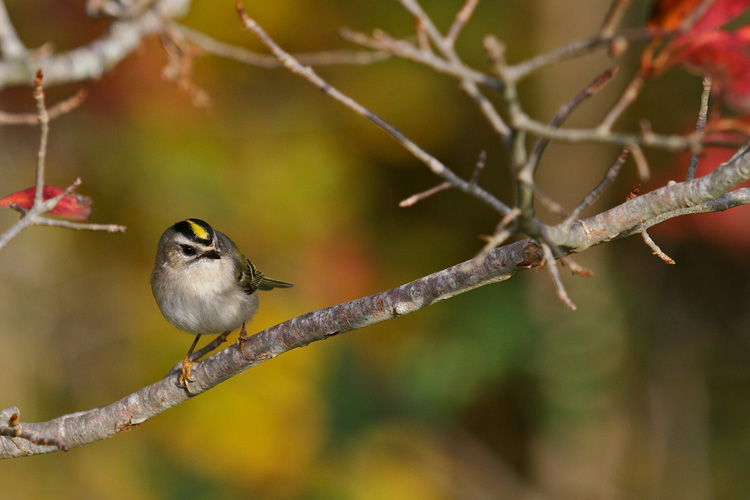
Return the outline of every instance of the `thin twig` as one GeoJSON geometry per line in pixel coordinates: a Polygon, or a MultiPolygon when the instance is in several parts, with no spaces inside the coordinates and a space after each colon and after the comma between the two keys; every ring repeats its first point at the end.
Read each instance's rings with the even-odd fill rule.
{"type": "Polygon", "coordinates": [[[463,263],[460,269],[463,272],[469,273],[479,266],[483,265],[485,259],[489,256],[491,252],[504,243],[512,236],[516,233],[516,229],[513,225],[515,221],[522,213],[520,209],[516,207],[501,219],[492,235],[484,238],[486,240],[486,244],[474,258],[463,263]]]}
{"type": "Polygon", "coordinates": [[[43,203],[43,195],[46,153],[49,129],[49,116],[45,104],[45,99],[43,87],[43,72],[39,68],[34,81],[34,90],[33,94],[37,107],[37,115],[40,126],[40,143],[37,156],[36,179],[34,202],[35,205],[43,203]]]}
{"type": "Polygon", "coordinates": [[[590,207],[616,178],[628,156],[629,150],[627,147],[619,156],[600,183],[591,191],[571,213],[563,222],[563,226],[568,226],[578,219],[581,213],[590,207]]]}
{"type": "Polygon", "coordinates": [[[487,155],[485,150],[481,151],[478,159],[475,165],[475,168],[473,172],[469,182],[474,185],[478,184],[480,176],[484,169],[486,165],[487,155]]]}
{"type": "MultiPolygon", "coordinates": [[[[515,228],[503,227],[499,227],[497,231],[492,235],[486,238],[485,237],[486,243],[474,259],[468,262],[464,270],[468,273],[475,266],[483,263],[485,258],[494,250],[506,242],[509,238],[515,234],[515,228]]],[[[516,209],[517,213],[510,215],[520,215],[520,210],[516,209]]]]}
{"type": "Polygon", "coordinates": [[[571,310],[576,310],[577,308],[570,298],[562,282],[556,260],[550,245],[541,242],[540,246],[541,246],[546,264],[555,287],[558,298],[571,310]]]}
{"type": "MultiPolygon", "coordinates": [[[[711,78],[707,73],[703,78],[702,84],[703,90],[702,90],[700,106],[698,118],[696,125],[696,135],[701,143],[705,133],[707,119],[709,98],[712,82],[711,78]]],[[[699,160],[698,152],[692,151],[685,180],[692,180],[695,176],[699,160]]]]}
{"type": "MultiPolygon", "coordinates": [[[[549,124],[549,128],[558,128],[576,108],[581,103],[594,95],[610,81],[616,72],[618,68],[610,68],[598,76],[582,90],[567,102],[560,107],[549,124]]],[[[529,169],[533,173],[536,169],[543,153],[550,140],[549,138],[541,137],[536,143],[525,168],[529,169]]]]}
{"type": "Polygon", "coordinates": [[[431,44],[430,46],[429,36],[426,31],[423,23],[421,19],[417,17],[415,20],[415,29],[417,44],[417,46],[421,52],[426,53],[432,53],[431,44]]]}
{"type": "MultiPolygon", "coordinates": [[[[48,116],[50,121],[72,111],[83,103],[88,94],[87,89],[80,89],[76,94],[48,108],[48,116]]],[[[0,125],[31,125],[35,126],[39,124],[38,114],[24,113],[7,113],[0,111],[0,125]]]]}
{"type": "MultiPolygon", "coordinates": [[[[171,28],[176,34],[210,54],[244,63],[252,66],[271,69],[284,67],[277,58],[272,55],[254,52],[243,47],[236,46],[222,42],[200,32],[176,23],[172,23],[171,28]]],[[[382,61],[391,57],[388,52],[380,50],[375,51],[351,50],[336,50],[319,52],[294,54],[295,58],[302,64],[314,66],[339,65],[367,65],[382,61]]]]}
{"type": "Polygon", "coordinates": [[[431,51],[424,51],[409,42],[392,38],[381,30],[376,30],[373,37],[343,27],[338,33],[344,40],[378,51],[382,51],[400,58],[421,64],[438,72],[456,77],[469,79],[481,85],[494,89],[500,89],[502,85],[499,80],[465,65],[455,65],[436,55],[431,51]]]}
{"type": "MultiPolygon", "coordinates": [[[[29,227],[34,225],[62,227],[71,229],[116,232],[124,232],[126,227],[117,225],[86,224],[54,219],[48,219],[41,216],[54,209],[64,198],[72,193],[81,184],[81,179],[77,178],[74,182],[58,195],[44,200],[45,169],[50,117],[46,107],[43,82],[44,78],[41,68],[36,75],[33,94],[37,108],[37,120],[40,125],[40,143],[37,155],[37,162],[35,176],[34,199],[31,207],[26,211],[14,203],[10,206],[22,214],[21,219],[0,235],[0,249],[24,230],[29,227]]],[[[58,109],[60,113],[66,112],[81,103],[85,93],[79,92],[75,97],[62,102],[58,109]]]]}
{"type": "Polygon", "coordinates": [[[423,200],[435,194],[440,192],[451,188],[453,186],[448,182],[444,182],[434,187],[419,193],[413,195],[399,202],[398,206],[402,208],[410,207],[423,200]]]}
{"type": "MultiPolygon", "coordinates": [[[[0,435],[12,438],[22,439],[27,441],[32,444],[40,446],[52,446],[62,451],[66,452],[70,450],[70,447],[62,441],[56,438],[47,437],[35,432],[24,429],[19,422],[19,410],[15,407],[0,411],[0,435]]],[[[18,445],[19,449],[23,449],[23,447],[18,445]]]]}
{"type": "Polygon", "coordinates": [[[369,110],[325,81],[311,67],[301,65],[297,60],[279,46],[263,29],[257,22],[248,16],[242,5],[239,1],[236,5],[241,19],[246,28],[253,32],[271,51],[288,70],[304,78],[328,96],[341,103],[353,111],[376,124],[380,128],[386,132],[417,158],[430,168],[433,173],[441,177],[458,189],[474,196],[490,206],[502,215],[508,214],[510,208],[487,191],[462,179],[446,166],[415,143],[383,118],[369,110]]]}
{"type": "Polygon", "coordinates": [[[168,61],[162,72],[163,77],[168,81],[174,83],[179,89],[187,94],[193,106],[200,108],[209,106],[211,102],[210,95],[193,81],[192,76],[195,59],[202,53],[202,49],[196,45],[187,42],[173,30],[167,28],[161,33],[160,40],[167,55],[168,61]]]}
{"type": "Polygon", "coordinates": [[[457,14],[455,19],[448,32],[445,38],[446,43],[450,44],[451,46],[455,45],[455,42],[461,30],[471,17],[479,1],[480,0],[466,0],[464,5],[457,14]]]}
{"type": "Polygon", "coordinates": [[[671,181],[664,187],[629,200],[611,209],[583,220],[576,221],[571,227],[563,226],[545,227],[545,233],[549,240],[571,252],[579,252],[593,245],[639,233],[654,225],[674,217],[690,214],[720,211],[750,203],[750,189],[738,189],[728,192],[746,181],[750,180],[750,143],[736,152],[730,160],[717,167],[709,174],[692,180],[678,183],[671,181]]]}
{"type": "Polygon", "coordinates": [[[644,74],[640,73],[633,78],[624,91],[617,103],[612,107],[598,127],[598,130],[603,133],[608,133],[611,129],[615,122],[622,114],[637,98],[645,82],[644,74]]]}
{"type": "Polygon", "coordinates": [[[632,2],[632,0],[613,0],[603,22],[599,32],[599,38],[610,38],[614,36],[620,24],[625,13],[632,2]]]}
{"type": "Polygon", "coordinates": [[[535,196],[535,200],[541,203],[541,205],[551,213],[564,220],[568,217],[568,213],[563,206],[558,203],[545,193],[541,189],[535,182],[532,186],[535,196]]]}
{"type": "Polygon", "coordinates": [[[569,59],[573,59],[592,52],[597,49],[608,46],[617,39],[632,41],[650,40],[654,37],[653,33],[645,29],[641,29],[630,32],[616,34],[610,37],[594,37],[575,41],[546,53],[540,54],[520,63],[508,66],[505,78],[518,82],[541,69],[569,59]]]}
{"type": "Polygon", "coordinates": [[[647,182],[650,178],[650,169],[646,158],[641,147],[636,144],[631,144],[627,146],[631,153],[636,164],[637,171],[639,178],[642,182],[647,182]]]}
{"type": "Polygon", "coordinates": [[[559,258],[560,262],[564,265],[570,270],[572,274],[582,277],[589,277],[593,276],[593,272],[577,263],[568,255],[560,255],[559,258]]]}
{"type": "MultiPolygon", "coordinates": [[[[440,32],[430,18],[424,11],[416,0],[398,0],[400,4],[418,20],[418,24],[427,34],[432,42],[443,55],[448,62],[458,68],[465,66],[456,52],[452,41],[442,36],[440,32]]],[[[498,135],[507,141],[511,136],[511,131],[490,100],[486,97],[473,79],[461,77],[461,87],[477,104],[480,110],[498,135]]]]}
{"type": "Polygon", "coordinates": [[[653,254],[657,256],[667,264],[675,264],[675,261],[660,249],[660,247],[655,243],[646,230],[643,230],[641,234],[644,241],[650,248],[653,254]]]}
{"type": "Polygon", "coordinates": [[[691,29],[703,16],[708,10],[717,0],[703,0],[697,7],[693,9],[688,11],[688,13],[683,20],[680,30],[681,33],[684,33],[691,29]]]}
{"type": "Polygon", "coordinates": [[[126,226],[114,224],[105,224],[83,223],[73,222],[64,220],[39,217],[34,221],[34,225],[39,226],[58,227],[68,229],[76,230],[95,231],[113,233],[123,233],[127,230],[126,226]]]}

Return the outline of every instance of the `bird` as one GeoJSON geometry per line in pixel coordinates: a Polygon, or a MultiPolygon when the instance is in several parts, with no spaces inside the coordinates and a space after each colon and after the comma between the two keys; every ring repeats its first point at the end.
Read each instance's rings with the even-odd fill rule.
{"type": "Polygon", "coordinates": [[[165,230],[159,239],[154,267],[150,280],[153,295],[164,318],[180,330],[196,336],[182,363],[179,384],[191,393],[189,386],[191,367],[196,362],[190,359],[201,335],[221,334],[225,337],[232,331],[240,328],[239,344],[242,349],[247,338],[245,324],[251,320],[259,306],[258,291],[293,287],[291,283],[268,278],[242,253],[230,238],[201,219],[189,218],[176,223],[165,230]]]}

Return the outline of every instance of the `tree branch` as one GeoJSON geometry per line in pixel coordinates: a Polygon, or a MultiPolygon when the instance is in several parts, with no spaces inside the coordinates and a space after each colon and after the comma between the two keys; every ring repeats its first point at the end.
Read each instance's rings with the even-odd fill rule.
{"type": "MultiPolygon", "coordinates": [[[[525,240],[495,250],[469,272],[463,271],[464,263],[433,274],[391,290],[305,314],[258,333],[246,340],[244,352],[235,344],[194,365],[191,372],[191,389],[197,395],[256,365],[293,349],[346,332],[353,331],[417,311],[435,303],[479,287],[505,280],[520,270],[538,265],[541,259],[541,250],[532,240],[525,240]]],[[[121,432],[132,429],[154,416],[193,397],[178,384],[179,370],[173,370],[162,380],[106,406],[62,416],[48,422],[23,424],[24,431],[70,448],[77,447],[111,437],[121,432]]],[[[60,446],[29,443],[22,438],[1,436],[0,441],[0,458],[9,458],[57,451],[60,446]]],[[[0,435],[7,434],[4,430],[10,425],[0,420],[0,435]]],[[[10,413],[19,414],[18,409],[10,413]]]]}
{"type": "Polygon", "coordinates": [[[326,94],[355,112],[371,121],[386,132],[423,163],[435,174],[443,178],[454,187],[472,195],[489,205],[502,215],[509,213],[510,208],[490,193],[478,186],[462,179],[444,164],[420,147],[394,126],[378,115],[369,110],[322,79],[311,67],[302,65],[290,54],[282,49],[265,31],[257,22],[248,16],[242,5],[238,2],[236,6],[241,19],[246,28],[253,32],[260,40],[289,71],[304,78],[326,94]]]}
{"type": "MultiPolygon", "coordinates": [[[[246,340],[244,352],[235,344],[194,365],[191,374],[193,395],[187,392],[178,384],[179,369],[174,369],[162,380],[106,406],[62,416],[48,422],[23,424],[23,430],[39,439],[45,439],[56,444],[48,445],[19,442],[24,437],[0,437],[0,459],[57,451],[62,446],[73,448],[108,438],[137,426],[154,416],[189,399],[258,364],[296,348],[343,333],[353,331],[411,313],[479,287],[506,280],[521,270],[538,266],[543,258],[543,249],[530,238],[495,249],[487,255],[476,258],[393,289],[349,302],[308,313],[260,332],[246,340]]],[[[607,212],[576,223],[567,231],[562,231],[560,226],[546,228],[551,241],[565,253],[573,253],[610,240],[641,232],[656,223],[678,215],[724,210],[750,202],[750,188],[739,189],[702,203],[690,204],[718,192],[712,185],[723,178],[725,186],[750,178],[750,155],[746,148],[712,174],[689,182],[675,183],[627,202],[607,212]]],[[[0,421],[0,435],[6,434],[8,425],[0,421]]]]}
{"type": "Polygon", "coordinates": [[[105,35],[82,47],[69,51],[57,54],[32,55],[28,53],[23,57],[5,58],[0,61],[0,88],[15,85],[28,85],[32,80],[37,69],[41,68],[45,75],[45,84],[49,86],[100,78],[107,71],[116,65],[136,48],[144,37],[161,31],[166,21],[182,15],[189,8],[190,0],[157,0],[149,7],[135,17],[122,19],[113,21],[105,35]]]}
{"type": "MultiPolygon", "coordinates": [[[[37,161],[35,177],[34,199],[28,211],[15,207],[22,214],[21,219],[0,235],[0,250],[24,230],[34,225],[63,227],[71,229],[116,232],[124,232],[126,227],[118,225],[85,224],[61,220],[55,220],[42,217],[48,212],[52,211],[64,198],[72,193],[81,184],[81,178],[77,179],[60,194],[51,198],[44,199],[46,160],[50,115],[45,105],[44,79],[42,70],[38,70],[34,80],[34,97],[37,108],[36,119],[40,126],[40,142],[37,154],[37,161]]],[[[57,114],[69,111],[79,104],[85,94],[78,93],[72,98],[66,100],[55,107],[57,114]]],[[[26,123],[27,115],[20,115],[22,119],[17,123],[26,123]]],[[[6,116],[15,116],[10,114],[6,116]]]]}

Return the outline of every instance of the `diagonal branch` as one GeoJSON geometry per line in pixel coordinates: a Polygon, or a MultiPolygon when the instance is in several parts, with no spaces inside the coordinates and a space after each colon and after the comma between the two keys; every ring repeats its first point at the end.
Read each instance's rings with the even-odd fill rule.
{"type": "MultiPolygon", "coordinates": [[[[532,240],[526,240],[494,250],[479,266],[472,266],[470,272],[463,272],[464,264],[460,264],[393,289],[346,303],[311,312],[263,331],[246,340],[244,352],[235,344],[193,366],[191,389],[199,394],[256,365],[291,350],[341,333],[353,331],[417,311],[435,303],[479,287],[505,280],[520,270],[538,265],[541,259],[540,249],[532,240]]],[[[62,416],[44,423],[26,423],[21,427],[30,434],[69,448],[77,447],[108,438],[137,426],[154,416],[193,397],[176,382],[180,370],[173,370],[166,378],[106,406],[62,416]]],[[[27,442],[19,443],[19,438],[0,437],[0,459],[57,451],[60,446],[35,444],[27,442]]],[[[4,424],[0,420],[0,432],[4,424]]]]}
{"type": "Polygon", "coordinates": [[[747,188],[730,191],[750,179],[750,144],[739,150],[729,161],[721,165],[708,175],[693,180],[677,183],[672,181],[666,186],[628,201],[609,210],[584,220],[579,220],[568,228],[564,223],[557,226],[546,228],[546,234],[555,245],[566,248],[569,252],[580,252],[594,245],[635,234],[663,221],[676,216],[725,210],[740,205],[750,203],[747,188]]]}
{"type": "MultiPolygon", "coordinates": [[[[353,331],[417,311],[435,303],[482,286],[506,280],[519,271],[540,265],[543,249],[530,238],[494,250],[489,255],[460,264],[393,289],[346,303],[311,312],[263,331],[246,340],[244,352],[235,344],[193,366],[192,373],[195,382],[190,386],[198,395],[258,364],[296,348],[343,333],[353,331]]],[[[557,248],[566,253],[577,252],[597,244],[644,230],[653,220],[665,220],[676,211],[682,214],[724,210],[750,202],[750,188],[738,189],[693,207],[689,202],[719,191],[718,187],[711,188],[703,185],[720,179],[735,180],[733,176],[742,175],[750,179],[750,156],[746,149],[715,171],[717,178],[706,177],[669,186],[630,201],[606,213],[578,222],[568,231],[561,233],[558,226],[547,228],[550,239],[557,248]],[[623,210],[634,214],[621,234],[611,234],[610,222],[623,210]],[[637,209],[637,205],[651,206],[651,212],[637,209]],[[670,203],[656,204],[658,198],[674,200],[670,203]]],[[[23,431],[38,442],[55,443],[46,445],[18,441],[22,437],[0,437],[0,459],[52,452],[65,447],[77,447],[110,437],[139,425],[152,417],[193,397],[177,383],[178,371],[173,369],[166,378],[104,407],[62,416],[48,422],[22,424],[23,431]]],[[[9,434],[2,429],[9,425],[0,421],[0,434],[9,434]]]]}
{"type": "MultiPolygon", "coordinates": [[[[495,249],[479,262],[475,259],[419,279],[391,290],[309,313],[260,332],[246,341],[244,353],[236,344],[194,365],[192,372],[194,382],[191,386],[196,393],[204,392],[224,381],[260,363],[298,347],[342,333],[353,331],[417,311],[435,303],[482,286],[506,280],[520,270],[538,266],[542,259],[542,248],[530,238],[495,249]]],[[[722,210],[750,202],[750,187],[720,195],[734,184],[750,178],[750,155],[746,147],[731,160],[718,168],[710,175],[688,182],[676,183],[634,199],[607,212],[574,224],[569,230],[561,230],[560,226],[546,227],[545,232],[552,244],[564,253],[578,252],[596,244],[643,231],[658,221],[677,215],[722,210]]],[[[63,416],[44,423],[29,423],[22,426],[25,433],[40,442],[56,443],[52,445],[18,443],[19,438],[0,437],[0,458],[4,458],[52,452],[63,446],[71,448],[108,438],[139,425],[154,416],[191,398],[177,383],[178,372],[173,370],[166,378],[107,406],[63,416]]],[[[5,424],[0,421],[0,435],[5,424]]]]}

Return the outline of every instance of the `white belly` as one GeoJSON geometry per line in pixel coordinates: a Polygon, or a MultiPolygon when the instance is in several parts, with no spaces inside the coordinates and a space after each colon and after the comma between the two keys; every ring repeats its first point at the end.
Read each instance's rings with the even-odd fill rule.
{"type": "MultiPolygon", "coordinates": [[[[160,286],[154,287],[154,293],[162,313],[167,320],[179,329],[192,334],[216,334],[237,329],[252,318],[258,306],[258,293],[246,294],[235,282],[230,269],[224,269],[215,261],[204,261],[190,272],[191,279],[167,279],[174,284],[170,287],[160,286]]],[[[171,270],[164,270],[168,273],[175,272],[171,270]]]]}

